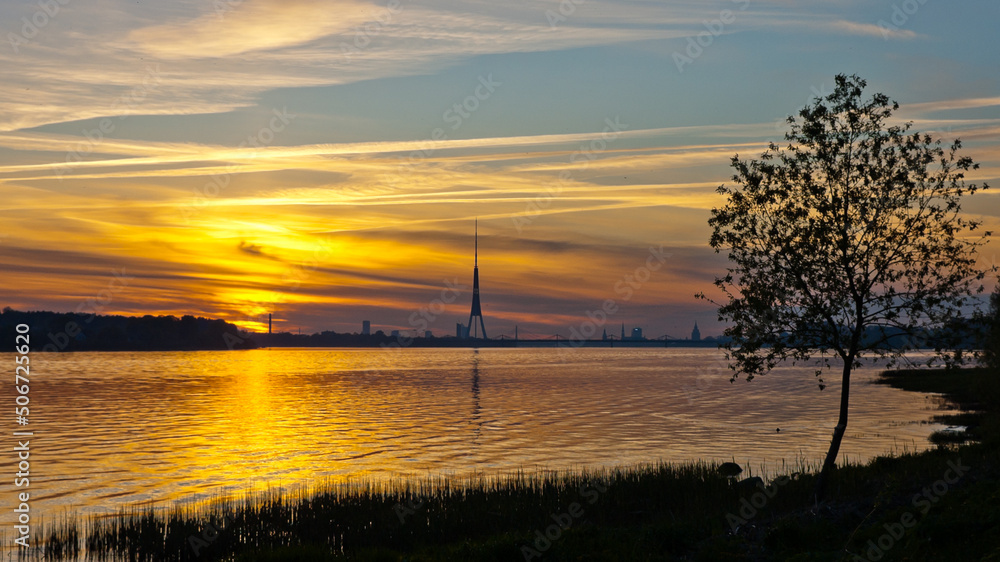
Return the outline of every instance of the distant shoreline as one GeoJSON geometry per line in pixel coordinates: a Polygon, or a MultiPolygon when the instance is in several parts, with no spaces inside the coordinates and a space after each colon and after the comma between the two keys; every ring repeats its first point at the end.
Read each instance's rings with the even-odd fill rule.
{"type": "Polygon", "coordinates": [[[247,332],[226,321],[186,315],[180,318],[173,316],[117,316],[82,313],[63,313],[47,311],[18,311],[7,307],[0,314],[0,338],[13,342],[17,326],[27,326],[31,352],[138,351],[189,351],[295,347],[358,348],[500,348],[513,347],[536,348],[595,348],[716,347],[723,341],[715,338],[703,340],[671,339],[644,340],[622,339],[585,339],[554,336],[550,339],[502,339],[459,338],[454,336],[426,337],[413,337],[405,333],[387,334],[381,331],[371,334],[324,332],[309,334],[247,332]]]}
{"type": "MultiPolygon", "coordinates": [[[[540,340],[532,339],[507,339],[495,340],[473,339],[460,339],[453,337],[431,338],[399,338],[391,336],[371,342],[360,342],[337,344],[310,343],[303,341],[289,341],[285,338],[279,343],[270,343],[268,340],[285,334],[277,334],[270,337],[266,334],[252,334],[250,337],[263,348],[303,347],[358,348],[404,348],[408,347],[431,348],[576,348],[580,347],[597,348],[714,348],[720,344],[716,341],[669,340],[587,340],[553,339],[540,340]]],[[[367,336],[373,339],[377,336],[367,336]]]]}

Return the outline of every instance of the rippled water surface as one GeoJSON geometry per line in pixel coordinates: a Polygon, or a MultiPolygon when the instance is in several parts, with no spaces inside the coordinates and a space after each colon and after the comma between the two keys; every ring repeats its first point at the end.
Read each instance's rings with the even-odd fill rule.
{"type": "MultiPolygon", "coordinates": [[[[401,350],[269,349],[238,352],[107,353],[33,354],[31,398],[31,486],[33,509],[55,515],[67,507],[83,512],[111,510],[125,502],[172,500],[216,494],[223,486],[284,485],[361,477],[385,478],[540,468],[559,469],[659,461],[730,460],[771,469],[799,459],[820,463],[835,424],[840,388],[833,373],[821,393],[809,368],[786,367],[752,382],[731,383],[715,349],[405,349],[401,350]]],[[[937,398],[869,383],[878,370],[868,367],[855,375],[850,425],[840,454],[856,461],[890,451],[926,449],[937,398]]],[[[8,474],[15,472],[12,453],[2,460],[8,474]]],[[[4,388],[0,399],[14,405],[12,389],[4,388]]]]}

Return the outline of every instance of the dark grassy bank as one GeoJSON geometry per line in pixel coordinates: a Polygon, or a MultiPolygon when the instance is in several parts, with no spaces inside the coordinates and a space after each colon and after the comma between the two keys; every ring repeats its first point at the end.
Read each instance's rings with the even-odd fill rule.
{"type": "Polygon", "coordinates": [[[976,412],[944,421],[971,426],[968,433],[979,441],[960,444],[945,438],[935,450],[875,460],[865,465],[838,469],[827,500],[817,505],[812,498],[814,474],[796,474],[772,480],[767,488],[736,486],[713,466],[649,466],[599,472],[551,475],[523,474],[456,481],[439,480],[381,485],[329,486],[313,494],[267,493],[160,512],[139,510],[82,524],[67,521],[51,530],[53,546],[70,552],[73,532],[84,538],[91,554],[106,553],[108,559],[145,560],[359,560],[364,561],[483,560],[1000,560],[1000,376],[985,369],[952,371],[899,371],[886,374],[882,381],[904,389],[944,393],[956,404],[976,412]]]}

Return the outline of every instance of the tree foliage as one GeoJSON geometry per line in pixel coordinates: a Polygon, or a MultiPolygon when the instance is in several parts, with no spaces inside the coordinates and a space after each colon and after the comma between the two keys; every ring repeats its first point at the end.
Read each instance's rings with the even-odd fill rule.
{"type": "Polygon", "coordinates": [[[790,116],[785,148],[772,143],[758,160],[732,159],[734,185],[717,189],[728,201],[712,211],[710,245],[718,252],[727,251],[731,266],[714,283],[727,299],[718,306],[719,319],[732,323],[725,331],[727,357],[736,379],[742,375],[748,380],[771,371],[779,362],[820,360],[816,373],[823,389],[822,374],[838,361],[842,368],[839,419],[816,488],[817,499],[822,497],[835,464],[848,421],[851,373],[867,354],[889,359],[891,365],[904,356],[908,341],[932,332],[939,357],[950,363],[964,359],[955,344],[962,339],[961,329],[978,309],[986,271],[977,266],[977,250],[991,234],[980,230],[981,223],[962,214],[961,199],[988,186],[965,182],[965,174],[979,166],[958,153],[962,144],[957,140],[947,148],[929,135],[911,132],[912,123],[896,123],[893,114],[899,106],[881,93],[862,99],[866,82],[859,77],[838,75],[834,92],[799,111],[799,119],[790,116]]]}
{"type": "Polygon", "coordinates": [[[712,210],[710,244],[717,252],[727,251],[732,266],[714,283],[728,299],[719,307],[719,319],[733,323],[725,332],[732,340],[726,347],[736,376],[744,375],[748,381],[771,370],[780,361],[819,359],[827,369],[836,358],[854,368],[866,353],[898,360],[906,346],[890,344],[937,329],[939,348],[946,349],[951,327],[979,301],[972,297],[983,290],[984,270],[977,268],[976,250],[991,234],[980,230],[981,223],[962,215],[960,199],[988,186],[964,182],[965,173],[978,167],[971,159],[957,155],[962,144],[956,140],[949,148],[929,135],[911,132],[912,123],[894,124],[893,113],[899,106],[880,92],[863,101],[864,79],[839,75],[834,92],[799,111],[799,119],[790,116],[785,148],[772,143],[757,161],[732,160],[734,185],[717,188],[728,200],[724,207],[712,210]]]}

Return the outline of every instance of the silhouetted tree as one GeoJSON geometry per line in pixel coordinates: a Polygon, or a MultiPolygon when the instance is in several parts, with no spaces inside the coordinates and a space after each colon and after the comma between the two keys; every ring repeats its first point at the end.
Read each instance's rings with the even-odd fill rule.
{"type": "Polygon", "coordinates": [[[781,361],[820,361],[816,374],[823,389],[822,372],[842,362],[842,385],[839,417],[817,486],[817,497],[822,497],[847,427],[851,374],[865,355],[886,358],[894,365],[906,347],[884,345],[887,337],[912,337],[929,328],[938,330],[938,358],[950,363],[962,357],[960,353],[949,354],[945,327],[957,325],[964,308],[977,307],[985,272],[977,267],[975,252],[991,233],[973,233],[982,223],[962,217],[959,198],[988,186],[964,183],[964,173],[979,166],[966,157],[958,157],[959,140],[946,149],[928,135],[909,132],[912,124],[889,124],[898,105],[879,93],[863,101],[864,79],[838,75],[834,92],[799,111],[800,121],[790,116],[785,148],[772,143],[759,160],[745,161],[732,157],[734,187],[720,186],[717,191],[728,199],[724,207],[712,210],[710,245],[718,252],[726,249],[731,265],[714,283],[728,299],[719,305],[719,319],[733,323],[724,333],[732,340],[723,345],[736,380],[743,374],[748,381],[767,373],[781,361]],[[864,338],[871,327],[883,329],[884,338],[864,338]]]}

